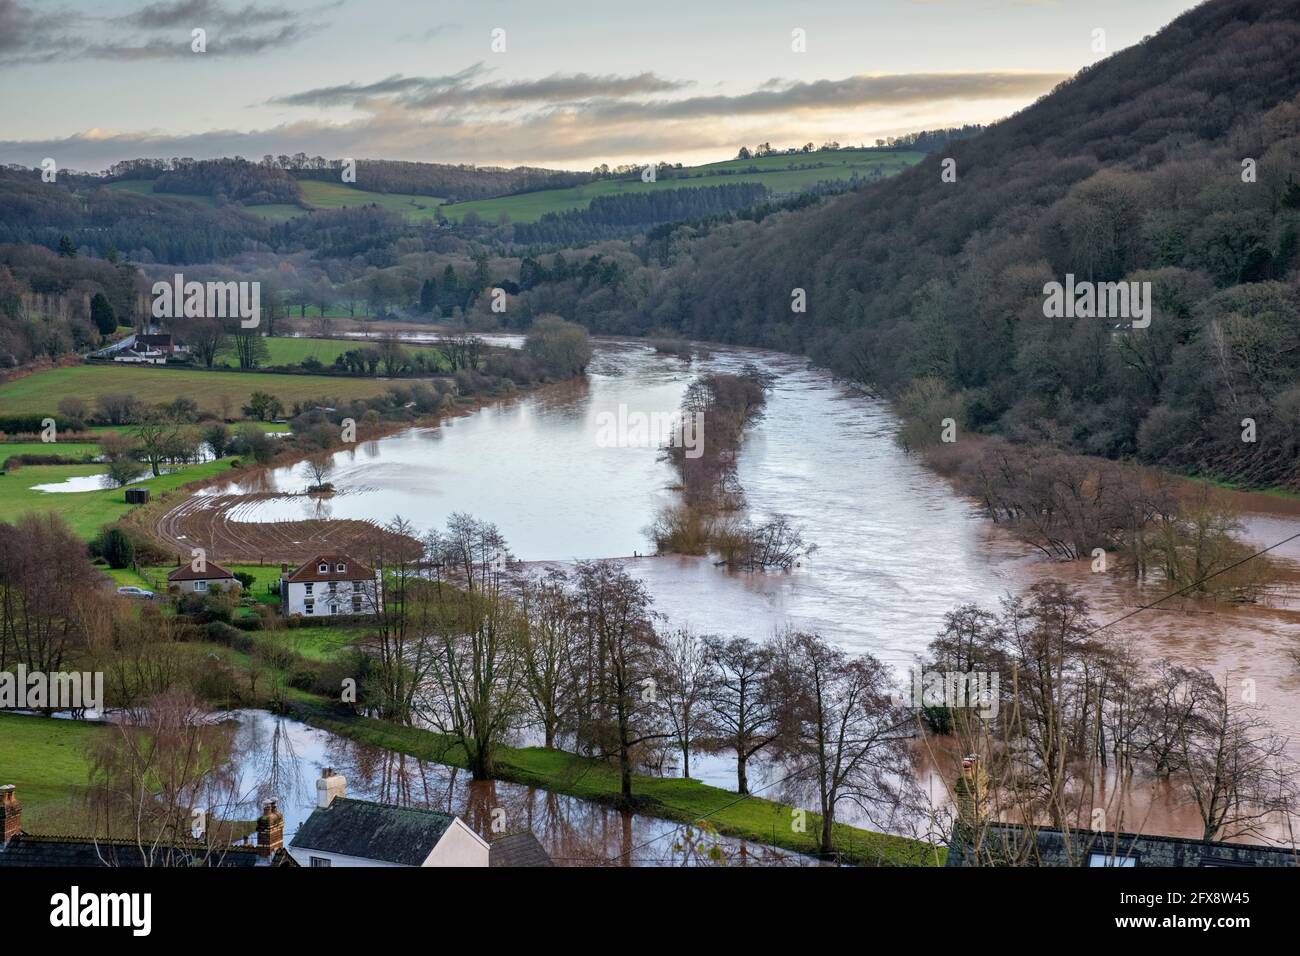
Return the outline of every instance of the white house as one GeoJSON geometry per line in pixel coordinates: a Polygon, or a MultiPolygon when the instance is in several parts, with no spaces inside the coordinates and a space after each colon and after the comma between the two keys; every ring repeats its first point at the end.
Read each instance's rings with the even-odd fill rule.
{"type": "Polygon", "coordinates": [[[212,561],[205,561],[202,570],[196,570],[192,564],[183,564],[169,573],[167,578],[169,586],[176,585],[182,593],[208,593],[215,588],[224,591],[240,588],[240,583],[230,571],[212,561]]]}
{"type": "Polygon", "coordinates": [[[145,348],[140,351],[133,347],[113,355],[113,362],[126,363],[160,365],[165,365],[167,361],[167,354],[159,350],[145,348]]]}
{"type": "Polygon", "coordinates": [[[301,867],[490,867],[490,845],[456,816],[438,811],[346,798],[346,779],[326,767],[317,783],[317,807],[301,825],[286,848],[293,860],[301,867]]]}
{"type": "Polygon", "coordinates": [[[287,615],[326,616],[377,613],[383,599],[378,572],[343,554],[321,554],[289,573],[288,565],[282,565],[281,584],[282,612],[287,615]]]}

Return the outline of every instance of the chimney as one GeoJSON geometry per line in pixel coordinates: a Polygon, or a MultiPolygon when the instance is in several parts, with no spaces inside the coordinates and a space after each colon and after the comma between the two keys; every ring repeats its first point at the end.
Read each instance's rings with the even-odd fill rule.
{"type": "Polygon", "coordinates": [[[277,808],[277,801],[273,799],[265,803],[262,816],[257,819],[257,845],[259,857],[267,858],[283,846],[284,818],[277,808]]]}
{"type": "Polygon", "coordinates": [[[16,796],[16,789],[13,784],[0,786],[0,847],[22,832],[21,821],[21,805],[16,796]]]}
{"type": "Polygon", "coordinates": [[[289,564],[286,562],[281,562],[280,566],[281,574],[283,575],[289,573],[289,564]]]}
{"type": "Polygon", "coordinates": [[[344,798],[346,794],[346,780],[343,776],[336,773],[332,767],[325,767],[322,772],[321,778],[317,781],[317,808],[328,808],[335,798],[344,798]]]}
{"type": "Polygon", "coordinates": [[[984,803],[987,797],[988,783],[987,776],[980,764],[978,756],[969,755],[962,759],[962,772],[954,786],[958,816],[958,825],[971,830],[981,825],[984,814],[984,803]]]}

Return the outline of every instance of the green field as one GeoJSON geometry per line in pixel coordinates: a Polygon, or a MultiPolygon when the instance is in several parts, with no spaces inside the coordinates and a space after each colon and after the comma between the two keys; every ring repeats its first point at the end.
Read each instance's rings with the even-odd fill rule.
{"type": "MultiPolygon", "coordinates": [[[[305,201],[313,207],[321,209],[337,209],[372,204],[400,213],[410,220],[435,219],[435,211],[445,200],[437,197],[407,194],[371,192],[344,184],[312,180],[301,180],[299,184],[305,201]]],[[[260,207],[250,207],[250,211],[256,212],[260,207]]]]}
{"type": "Polygon", "coordinates": [[[101,453],[100,445],[88,442],[0,442],[0,470],[2,470],[7,459],[14,456],[27,455],[58,456],[66,458],[96,457],[101,453]]]}
{"type": "Polygon", "coordinates": [[[254,390],[275,394],[289,410],[295,402],[324,399],[345,400],[382,394],[391,384],[383,379],[261,373],[227,372],[114,365],[84,365],[43,371],[0,385],[0,415],[26,415],[54,414],[60,399],[74,394],[92,403],[100,394],[128,393],[147,404],[168,403],[180,395],[193,399],[203,412],[223,413],[222,398],[227,399],[231,414],[237,415],[254,390]]]}
{"type": "Polygon", "coordinates": [[[280,223],[305,214],[305,210],[299,206],[288,204],[265,204],[239,207],[245,212],[274,223],[280,223]]]}
{"type": "Polygon", "coordinates": [[[762,183],[775,193],[795,193],[809,188],[821,181],[849,179],[855,173],[868,177],[873,169],[880,169],[882,175],[892,175],[919,161],[924,154],[916,152],[861,150],[844,150],[832,152],[765,157],[747,160],[734,160],[678,170],[672,178],[662,177],[650,184],[636,180],[602,180],[579,187],[547,190],[443,206],[443,213],[450,221],[460,221],[467,212],[474,211],[488,224],[496,223],[503,213],[513,222],[536,222],[546,213],[585,208],[595,197],[622,193],[748,182],[762,183]]]}
{"type": "Polygon", "coordinates": [[[75,805],[76,797],[87,786],[90,767],[87,751],[94,739],[105,730],[104,725],[87,722],[0,713],[0,784],[14,784],[23,809],[23,829],[29,833],[44,834],[75,832],[81,815],[75,805]]]}
{"type": "MultiPolygon", "coordinates": [[[[86,540],[94,538],[102,526],[124,515],[135,506],[125,503],[124,489],[119,487],[77,492],[49,492],[32,490],[35,485],[57,483],[69,478],[100,474],[106,470],[100,464],[79,465],[27,466],[0,476],[0,521],[10,522],[28,512],[60,515],[78,536],[86,540]]],[[[229,469],[233,459],[227,458],[188,466],[160,476],[135,483],[130,487],[151,489],[152,498],[192,481],[211,477],[229,469]]]]}
{"type": "MultiPolygon", "coordinates": [[[[270,357],[267,364],[275,366],[284,365],[297,365],[309,357],[314,357],[324,365],[332,365],[337,357],[348,351],[375,346],[375,341],[360,339],[331,339],[277,337],[265,339],[270,357]]],[[[406,344],[405,349],[409,353],[437,354],[432,347],[406,344]]],[[[218,356],[218,361],[232,367],[238,363],[233,355],[218,356]]]]}

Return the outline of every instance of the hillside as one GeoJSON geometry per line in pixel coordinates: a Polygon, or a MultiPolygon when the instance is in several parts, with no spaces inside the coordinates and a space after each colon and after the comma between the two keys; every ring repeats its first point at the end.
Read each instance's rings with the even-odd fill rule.
{"type": "Polygon", "coordinates": [[[1300,226],[1300,4],[1294,0],[1212,0],[1180,17],[1157,35],[1097,63],[1023,111],[971,138],[950,144],[899,176],[814,208],[663,239],[655,276],[622,284],[630,293],[617,305],[589,298],[571,282],[532,291],[533,308],[563,311],[599,328],[632,333],[667,327],[701,339],[754,343],[808,354],[841,374],[906,399],[904,406],[927,418],[956,417],[966,427],[1260,485],[1300,486],[1300,369],[1297,240],[1300,226]],[[1098,319],[1045,319],[1043,285],[1071,274],[1095,281],[1151,281],[1155,307],[1150,329],[1119,333],[1098,319]],[[807,313],[790,309],[794,289],[806,290],[807,313]],[[1257,160],[1257,182],[1242,182],[1245,158],[1257,160]],[[957,180],[941,180],[942,161],[956,159],[957,180]],[[1257,422],[1257,442],[1241,440],[1246,417],[1257,422]],[[920,378],[927,378],[926,399],[907,391],[920,378]]]}
{"type": "Polygon", "coordinates": [[[728,161],[670,170],[648,183],[638,178],[599,180],[582,186],[551,189],[449,205],[442,210],[447,219],[459,221],[471,213],[491,224],[506,216],[510,222],[536,223],[545,214],[587,208],[596,197],[732,183],[760,183],[776,194],[796,193],[825,182],[842,182],[853,178],[870,179],[894,174],[919,161],[925,155],[916,151],[846,150],[795,155],[778,155],[728,161]]]}

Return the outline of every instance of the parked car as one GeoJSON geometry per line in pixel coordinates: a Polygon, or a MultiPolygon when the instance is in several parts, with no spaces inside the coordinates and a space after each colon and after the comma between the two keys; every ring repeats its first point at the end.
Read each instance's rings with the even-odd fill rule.
{"type": "Polygon", "coordinates": [[[152,600],[155,595],[152,591],[135,586],[123,586],[117,588],[117,593],[121,595],[134,598],[152,600]]]}

